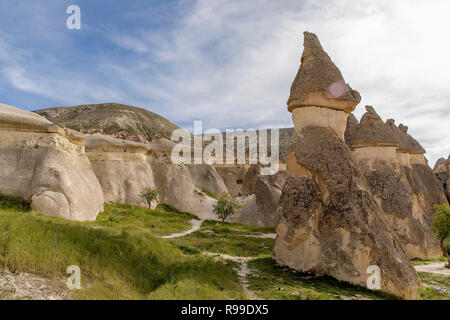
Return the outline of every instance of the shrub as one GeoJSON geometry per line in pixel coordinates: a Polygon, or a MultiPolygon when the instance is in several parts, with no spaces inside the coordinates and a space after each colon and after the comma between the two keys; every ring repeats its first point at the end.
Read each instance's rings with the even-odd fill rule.
{"type": "Polygon", "coordinates": [[[449,263],[447,267],[450,268],[450,257],[448,245],[445,240],[450,237],[450,205],[437,205],[433,207],[435,213],[434,218],[432,224],[432,230],[437,236],[440,242],[441,249],[446,257],[449,263]]]}
{"type": "Polygon", "coordinates": [[[24,199],[20,197],[10,196],[5,196],[0,194],[0,208],[9,209],[16,209],[20,211],[24,211],[26,212],[31,210],[31,202],[24,199]]]}
{"type": "Polygon", "coordinates": [[[159,196],[160,192],[156,187],[152,188],[151,187],[147,187],[143,189],[139,195],[142,199],[147,202],[149,210],[151,207],[151,205],[154,200],[157,200],[158,196],[159,196]]]}
{"type": "Polygon", "coordinates": [[[217,202],[214,206],[213,212],[224,222],[228,217],[236,213],[242,206],[236,199],[230,196],[227,192],[224,192],[220,194],[220,195],[217,202]]]}

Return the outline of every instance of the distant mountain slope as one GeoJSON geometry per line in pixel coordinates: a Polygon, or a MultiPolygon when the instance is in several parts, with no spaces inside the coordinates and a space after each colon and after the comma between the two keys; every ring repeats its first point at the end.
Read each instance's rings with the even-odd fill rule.
{"type": "Polygon", "coordinates": [[[146,143],[156,139],[163,138],[170,139],[173,131],[179,127],[157,114],[140,108],[114,103],[99,104],[83,105],[71,107],[64,107],[39,110],[35,112],[53,122],[84,133],[100,133],[117,138],[146,143]]]}

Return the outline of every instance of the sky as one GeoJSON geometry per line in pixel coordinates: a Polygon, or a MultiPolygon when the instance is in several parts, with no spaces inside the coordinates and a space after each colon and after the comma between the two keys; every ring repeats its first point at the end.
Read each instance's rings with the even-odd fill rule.
{"type": "Polygon", "coordinates": [[[290,86],[299,68],[304,30],[317,34],[323,46],[352,88],[360,92],[362,100],[354,113],[359,118],[363,115],[365,105],[372,105],[384,120],[391,118],[410,127],[408,132],[425,147],[431,167],[437,159],[450,154],[450,18],[450,0],[326,0],[256,0],[252,1],[218,0],[121,1],[117,0],[14,0],[0,0],[0,102],[28,110],[84,104],[114,102],[142,107],[159,114],[187,129],[192,129],[194,120],[202,120],[204,129],[292,127],[292,119],[286,107],[290,86]],[[71,30],[66,27],[67,9],[72,4],[81,8],[81,30],[71,30]]]}

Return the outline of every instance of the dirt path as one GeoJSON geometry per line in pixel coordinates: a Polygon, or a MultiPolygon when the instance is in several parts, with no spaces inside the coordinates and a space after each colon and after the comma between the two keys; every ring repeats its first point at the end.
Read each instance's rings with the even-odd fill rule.
{"type": "MultiPolygon", "coordinates": [[[[271,233],[263,234],[265,233],[260,233],[258,234],[234,234],[231,236],[235,237],[241,237],[254,238],[271,239],[275,239],[277,235],[276,233],[271,233]]],[[[224,237],[229,236],[231,235],[225,234],[218,234],[211,230],[205,230],[200,232],[210,235],[213,235],[219,237],[224,237]]]]}
{"type": "Polygon", "coordinates": [[[7,270],[0,271],[0,300],[65,300],[70,299],[69,289],[65,288],[64,280],[49,279],[28,273],[13,273],[7,270]]]}
{"type": "Polygon", "coordinates": [[[445,262],[438,262],[434,263],[430,263],[430,264],[414,266],[417,272],[425,272],[450,276],[450,269],[446,268],[445,267],[447,263],[445,262]]]}
{"type": "Polygon", "coordinates": [[[183,237],[187,235],[195,232],[199,230],[204,220],[196,220],[194,219],[189,221],[190,225],[191,223],[192,228],[184,232],[171,234],[171,235],[164,236],[161,238],[167,239],[174,238],[183,237]]]}
{"type": "Polygon", "coordinates": [[[255,292],[250,289],[247,277],[251,272],[248,266],[248,262],[252,260],[259,258],[257,257],[239,257],[209,252],[203,252],[204,255],[221,258],[226,260],[230,260],[239,264],[239,269],[236,270],[244,293],[249,300],[261,300],[261,298],[257,296],[255,292]]]}

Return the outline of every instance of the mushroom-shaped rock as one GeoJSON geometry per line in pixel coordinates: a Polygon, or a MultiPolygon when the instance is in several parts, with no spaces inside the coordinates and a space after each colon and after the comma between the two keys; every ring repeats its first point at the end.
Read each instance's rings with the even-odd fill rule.
{"type": "Polygon", "coordinates": [[[301,66],[293,83],[292,83],[290,95],[288,102],[288,109],[291,113],[296,108],[315,106],[344,111],[348,113],[352,112],[361,99],[359,93],[348,86],[339,70],[332,61],[328,55],[323,49],[316,35],[305,31],[304,36],[304,49],[301,61],[301,66]]]}
{"type": "Polygon", "coordinates": [[[386,123],[388,128],[391,132],[392,136],[397,140],[399,149],[402,152],[413,154],[423,154],[426,152],[421,145],[411,136],[407,132],[409,128],[401,124],[397,127],[393,119],[388,119],[386,123]]]}
{"type": "Polygon", "coordinates": [[[353,149],[355,148],[368,147],[397,147],[398,143],[397,141],[381,118],[376,112],[372,106],[366,106],[366,112],[363,116],[358,126],[349,139],[350,145],[353,149]]]}

